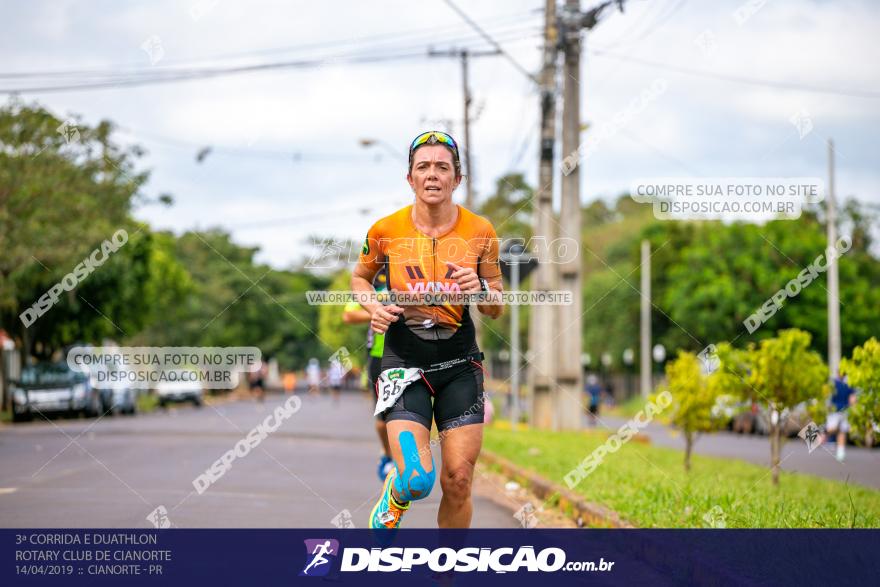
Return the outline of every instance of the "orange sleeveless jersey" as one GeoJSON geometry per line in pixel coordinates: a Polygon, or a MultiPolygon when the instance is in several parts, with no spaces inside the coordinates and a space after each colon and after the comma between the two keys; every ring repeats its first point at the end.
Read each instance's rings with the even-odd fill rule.
{"type": "MultiPolygon", "coordinates": [[[[376,222],[369,231],[358,261],[374,274],[386,261],[388,266],[388,288],[403,292],[456,292],[461,290],[451,276],[453,271],[446,263],[451,262],[463,268],[470,267],[500,290],[499,242],[494,229],[488,220],[458,205],[458,218],[453,228],[445,234],[436,238],[428,236],[418,230],[412,220],[412,204],[376,222]]],[[[446,304],[440,306],[404,306],[405,324],[417,335],[425,339],[448,338],[460,327],[465,306],[446,304]]]]}

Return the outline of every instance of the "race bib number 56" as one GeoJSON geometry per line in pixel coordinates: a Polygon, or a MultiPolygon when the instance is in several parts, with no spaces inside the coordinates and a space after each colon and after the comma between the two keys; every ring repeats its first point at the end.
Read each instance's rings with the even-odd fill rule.
{"type": "Polygon", "coordinates": [[[378,394],[376,407],[374,412],[374,416],[382,413],[391,408],[406,388],[414,381],[418,380],[421,376],[422,370],[418,368],[394,368],[383,371],[378,378],[377,390],[378,394]]]}

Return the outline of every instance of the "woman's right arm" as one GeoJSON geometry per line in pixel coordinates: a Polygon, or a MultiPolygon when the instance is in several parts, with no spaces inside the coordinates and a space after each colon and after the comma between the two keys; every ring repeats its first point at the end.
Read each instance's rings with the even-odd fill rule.
{"type": "Polygon", "coordinates": [[[352,273],[351,287],[353,292],[367,294],[368,298],[361,302],[362,307],[371,314],[370,325],[375,332],[385,333],[392,322],[396,322],[399,315],[403,313],[403,309],[396,305],[384,306],[375,299],[375,290],[372,285],[372,280],[375,275],[375,271],[371,271],[364,263],[359,262],[352,273]]]}
{"type": "Polygon", "coordinates": [[[352,275],[351,284],[352,291],[358,294],[365,294],[363,300],[358,300],[361,305],[371,316],[382,306],[376,299],[376,293],[371,281],[376,273],[359,261],[355,267],[352,275]]]}

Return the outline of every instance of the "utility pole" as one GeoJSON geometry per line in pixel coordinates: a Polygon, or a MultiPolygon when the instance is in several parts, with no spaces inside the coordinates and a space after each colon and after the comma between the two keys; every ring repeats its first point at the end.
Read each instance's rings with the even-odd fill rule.
{"type": "Polygon", "coordinates": [[[650,255],[650,240],[643,240],[641,244],[641,253],[640,276],[641,280],[640,347],[640,391],[643,398],[647,399],[653,387],[652,375],[651,322],[651,278],[650,255]]]}
{"type": "MultiPolygon", "coordinates": [[[[553,207],[554,159],[554,148],[556,137],[556,103],[558,38],[556,0],[545,0],[545,16],[543,64],[540,76],[540,104],[541,124],[538,187],[534,194],[532,217],[533,236],[537,239],[545,238],[546,246],[540,247],[542,254],[535,272],[533,288],[536,292],[556,290],[556,266],[548,251],[556,233],[553,207]]],[[[553,306],[537,305],[531,308],[529,330],[530,363],[528,372],[529,386],[532,395],[531,418],[532,425],[539,428],[556,428],[556,412],[553,399],[555,372],[555,310],[553,306]]]]}
{"type": "MultiPolygon", "coordinates": [[[[836,257],[830,261],[827,273],[828,287],[827,305],[828,309],[828,362],[831,378],[836,378],[841,358],[841,334],[840,329],[838,261],[836,257]]],[[[834,184],[834,156],[833,141],[828,139],[828,187],[826,200],[827,244],[828,250],[835,246],[837,241],[837,217],[834,184]]]]}
{"type": "MultiPolygon", "coordinates": [[[[557,323],[561,333],[556,355],[558,359],[556,403],[558,429],[580,429],[583,374],[580,358],[582,350],[581,283],[581,254],[559,265],[559,289],[573,292],[573,304],[557,307],[557,323]]],[[[567,19],[579,13],[580,0],[566,0],[564,18],[566,22],[562,40],[564,45],[562,137],[562,152],[564,156],[577,151],[580,143],[580,76],[581,30],[567,19]]],[[[570,239],[577,243],[581,242],[580,166],[576,165],[561,179],[560,237],[570,239]]]]}
{"type": "MultiPolygon", "coordinates": [[[[556,350],[557,364],[557,382],[555,402],[558,429],[577,429],[581,427],[583,372],[580,359],[582,351],[582,260],[579,253],[576,257],[559,265],[559,286],[561,290],[573,292],[573,304],[566,306],[557,306],[557,326],[560,330],[561,341],[556,350]]],[[[566,0],[561,20],[563,32],[561,36],[564,54],[562,140],[563,158],[579,153],[581,124],[580,113],[580,76],[581,30],[590,30],[597,24],[603,10],[614,2],[607,1],[586,12],[580,12],[580,0],[566,0]]],[[[564,165],[561,189],[561,228],[560,235],[581,244],[580,161],[575,161],[574,165],[564,165]]],[[[622,10],[622,0],[615,0],[618,6],[622,10]]]]}
{"type": "Polygon", "coordinates": [[[472,98],[469,87],[469,80],[468,65],[470,57],[479,57],[500,55],[500,51],[471,52],[466,49],[453,49],[445,51],[438,51],[430,49],[428,53],[430,57],[456,57],[460,58],[462,69],[463,103],[463,127],[464,131],[463,144],[463,155],[464,171],[466,178],[466,191],[465,208],[472,211],[475,203],[473,190],[474,176],[473,161],[471,155],[470,130],[470,109],[472,98]]]}

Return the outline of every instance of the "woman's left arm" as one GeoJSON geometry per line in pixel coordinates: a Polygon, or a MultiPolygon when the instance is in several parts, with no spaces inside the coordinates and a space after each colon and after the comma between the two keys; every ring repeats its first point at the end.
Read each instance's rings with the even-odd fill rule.
{"type": "Polygon", "coordinates": [[[502,277],[499,262],[499,240],[493,228],[490,225],[485,249],[483,254],[478,261],[478,274],[481,279],[485,280],[493,297],[499,303],[478,305],[478,311],[494,319],[500,317],[503,312],[503,306],[500,302],[503,289],[502,277]]]}

